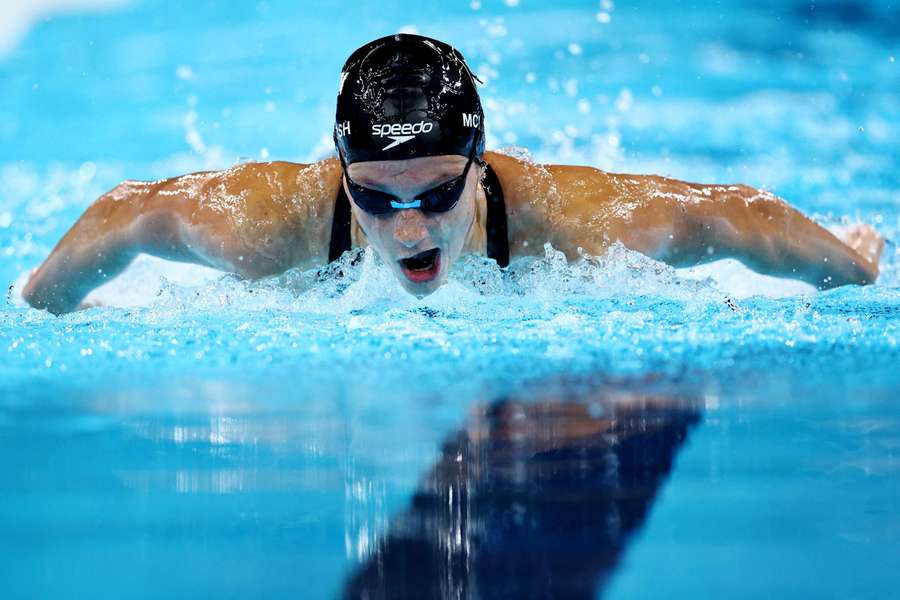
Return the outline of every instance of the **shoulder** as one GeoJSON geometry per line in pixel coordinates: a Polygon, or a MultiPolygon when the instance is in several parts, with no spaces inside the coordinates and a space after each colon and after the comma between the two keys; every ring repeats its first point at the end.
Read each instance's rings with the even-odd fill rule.
{"type": "Polygon", "coordinates": [[[503,189],[510,225],[511,244],[526,242],[528,247],[537,252],[547,240],[556,246],[566,245],[570,236],[567,232],[575,225],[593,220],[599,207],[614,197],[614,179],[610,174],[592,167],[544,164],[533,161],[529,156],[516,156],[495,152],[487,152],[485,158],[497,175],[503,189]]]}
{"type": "Polygon", "coordinates": [[[609,197],[616,184],[615,175],[603,171],[593,167],[535,163],[529,156],[514,156],[497,152],[486,152],[485,159],[495,171],[503,187],[505,198],[513,204],[526,203],[542,205],[562,209],[567,205],[586,198],[597,199],[609,197]]]}
{"type": "Polygon", "coordinates": [[[256,204],[266,205],[259,208],[269,209],[280,208],[286,211],[306,209],[331,199],[336,194],[340,180],[340,166],[336,159],[327,159],[310,164],[305,164],[281,161],[261,163],[246,163],[216,173],[206,174],[206,187],[216,195],[241,201],[241,205],[256,204]]]}
{"type": "Polygon", "coordinates": [[[260,274],[314,263],[327,253],[334,202],[340,183],[340,165],[336,159],[328,159],[310,164],[284,162],[246,163],[222,171],[184,176],[199,190],[193,221],[197,223],[217,223],[227,237],[237,243],[244,255],[256,255],[260,274]]]}
{"type": "Polygon", "coordinates": [[[340,183],[340,167],[336,159],[328,159],[311,164],[284,162],[246,163],[220,171],[189,174],[170,180],[167,187],[179,190],[182,196],[194,200],[194,209],[198,214],[215,215],[228,219],[244,222],[269,222],[273,225],[319,215],[324,208],[332,204],[340,183]]]}

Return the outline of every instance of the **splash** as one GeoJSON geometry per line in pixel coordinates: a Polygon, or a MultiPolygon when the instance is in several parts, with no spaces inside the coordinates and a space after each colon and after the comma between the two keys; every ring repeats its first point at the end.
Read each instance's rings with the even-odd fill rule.
{"type": "MultiPolygon", "coordinates": [[[[406,293],[373,250],[359,248],[348,252],[339,260],[318,269],[292,269],[280,275],[256,281],[246,281],[231,275],[222,276],[194,286],[162,279],[160,288],[147,305],[177,310],[203,310],[238,309],[252,311],[274,309],[315,314],[351,314],[357,311],[383,312],[395,309],[458,310],[516,298],[526,298],[541,302],[564,302],[569,300],[644,295],[660,296],[673,300],[697,302],[720,302],[725,295],[710,278],[684,277],[677,270],[632,251],[616,242],[605,255],[597,257],[582,253],[578,259],[570,263],[564,254],[547,243],[542,257],[516,258],[507,269],[500,269],[493,260],[473,255],[464,257],[454,266],[447,283],[431,296],[418,299],[406,293]]],[[[116,298],[112,295],[108,301],[115,304],[116,298]]]]}

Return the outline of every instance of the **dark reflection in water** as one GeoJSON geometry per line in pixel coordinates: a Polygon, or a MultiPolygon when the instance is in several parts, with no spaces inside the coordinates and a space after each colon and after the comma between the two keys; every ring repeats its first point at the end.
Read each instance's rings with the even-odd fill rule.
{"type": "Polygon", "coordinates": [[[455,433],[443,447],[440,460],[425,479],[407,511],[394,520],[372,556],[347,580],[343,594],[348,598],[594,598],[614,569],[631,534],[641,525],[690,428],[697,422],[700,414],[693,402],[657,397],[627,397],[602,395],[574,402],[546,401],[531,404],[505,399],[475,412],[464,430],[455,433]]]}

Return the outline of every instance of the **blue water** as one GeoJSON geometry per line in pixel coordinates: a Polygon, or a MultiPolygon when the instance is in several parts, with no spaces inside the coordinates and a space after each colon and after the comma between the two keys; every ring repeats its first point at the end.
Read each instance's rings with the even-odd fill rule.
{"type": "Polygon", "coordinates": [[[557,597],[893,598],[900,596],[900,157],[900,7],[894,2],[791,2],[772,7],[735,0],[660,7],[654,2],[483,2],[477,3],[175,3],[147,1],[40,15],[24,38],[0,58],[0,280],[11,286],[0,320],[0,574],[3,598],[318,597],[348,596],[557,597]],[[311,270],[251,283],[203,269],[143,258],[92,297],[100,306],[60,318],[25,308],[18,293],[26,277],[92,200],[124,178],[151,179],[268,158],[311,162],[328,154],[338,70],[346,55],[367,40],[404,28],[447,40],[460,47],[484,82],[489,146],[551,162],[766,187],[833,229],[861,220],[872,224],[888,239],[878,284],[818,293],[803,284],[760,277],[729,261],[679,272],[621,248],[568,265],[552,248],[503,272],[480,258],[462,262],[448,285],[422,302],[406,295],[371,253],[345,257],[346,278],[311,270]]]}

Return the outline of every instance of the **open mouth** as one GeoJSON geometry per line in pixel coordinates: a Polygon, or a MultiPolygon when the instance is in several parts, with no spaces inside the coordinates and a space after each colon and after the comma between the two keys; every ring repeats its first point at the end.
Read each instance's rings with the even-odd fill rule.
{"type": "Polygon", "coordinates": [[[408,279],[417,283],[427,282],[432,280],[437,277],[440,267],[440,249],[434,247],[434,249],[422,252],[411,257],[399,260],[400,265],[402,270],[408,279]]]}

